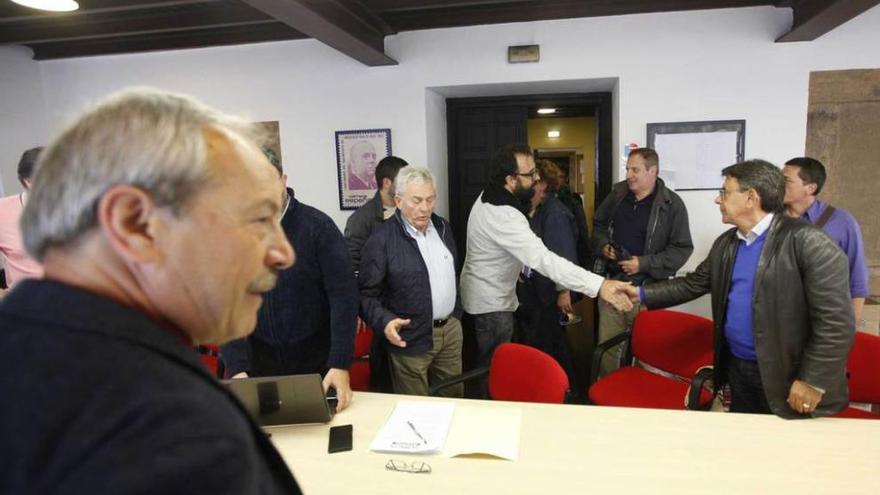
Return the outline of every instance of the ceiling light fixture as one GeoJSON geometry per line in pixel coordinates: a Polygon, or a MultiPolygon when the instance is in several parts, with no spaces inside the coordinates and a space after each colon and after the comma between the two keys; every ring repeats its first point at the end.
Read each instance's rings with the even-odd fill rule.
{"type": "Polygon", "coordinates": [[[69,12],[79,9],[79,4],[73,0],[12,0],[13,2],[26,7],[42,10],[60,12],[69,12]]]}
{"type": "Polygon", "coordinates": [[[556,108],[539,108],[537,111],[538,114],[552,114],[556,112],[556,108]]]}
{"type": "Polygon", "coordinates": [[[560,131],[556,130],[552,130],[547,133],[548,138],[559,138],[560,136],[560,131]]]}

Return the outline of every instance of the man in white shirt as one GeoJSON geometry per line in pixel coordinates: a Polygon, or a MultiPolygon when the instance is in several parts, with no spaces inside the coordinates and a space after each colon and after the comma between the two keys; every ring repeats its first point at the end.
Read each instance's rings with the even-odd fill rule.
{"type": "Polygon", "coordinates": [[[598,296],[620,310],[632,309],[632,302],[618,292],[623,283],[604,279],[551,252],[531,230],[524,209],[531,197],[534,184],[539,179],[531,150],[527,146],[509,145],[497,151],[492,164],[492,174],[486,187],[474,204],[469,217],[467,229],[467,253],[461,277],[461,288],[464,310],[473,316],[478,350],[477,366],[487,366],[496,347],[511,340],[514,324],[514,312],[518,306],[515,290],[518,275],[525,265],[551,279],[560,286],[594,297],[598,296]]]}
{"type": "MultiPolygon", "coordinates": [[[[433,213],[436,197],[433,174],[426,168],[409,166],[400,170],[395,181],[395,201],[398,210],[393,218],[381,224],[365,244],[362,253],[360,274],[358,280],[361,292],[361,308],[363,319],[374,329],[384,331],[384,343],[389,352],[394,392],[412,395],[427,395],[428,387],[460,374],[462,369],[462,328],[460,323],[461,307],[458,296],[455,268],[455,243],[448,222],[433,213]]],[[[459,385],[445,388],[438,393],[442,395],[459,397],[463,396],[463,387],[459,385]]]]}

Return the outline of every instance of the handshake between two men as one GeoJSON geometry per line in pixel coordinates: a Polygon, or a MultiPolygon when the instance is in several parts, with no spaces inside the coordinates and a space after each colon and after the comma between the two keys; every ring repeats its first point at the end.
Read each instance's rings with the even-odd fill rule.
{"type": "Polygon", "coordinates": [[[609,279],[606,279],[601,286],[598,295],[602,302],[612,307],[621,312],[627,312],[633,310],[633,303],[639,301],[639,288],[628,282],[609,279]]]}

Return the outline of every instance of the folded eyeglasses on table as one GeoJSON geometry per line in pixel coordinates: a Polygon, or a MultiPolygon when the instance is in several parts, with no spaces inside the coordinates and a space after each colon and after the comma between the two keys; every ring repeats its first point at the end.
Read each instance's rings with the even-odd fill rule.
{"type": "Polygon", "coordinates": [[[417,474],[420,473],[431,473],[431,466],[422,461],[407,461],[391,459],[387,461],[385,468],[388,470],[400,472],[413,473],[417,474]]]}

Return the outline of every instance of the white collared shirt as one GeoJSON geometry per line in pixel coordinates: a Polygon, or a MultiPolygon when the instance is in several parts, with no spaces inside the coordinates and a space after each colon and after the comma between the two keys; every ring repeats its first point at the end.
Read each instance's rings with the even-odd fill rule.
{"type": "Polygon", "coordinates": [[[461,293],[463,309],[470,314],[482,314],[492,312],[514,312],[519,305],[516,294],[517,277],[525,264],[554,281],[558,287],[565,287],[595,298],[605,279],[582,268],[550,251],[533,232],[525,215],[511,206],[483,203],[481,194],[474,203],[467,223],[467,253],[461,276],[461,293]]]}
{"type": "Polygon", "coordinates": [[[447,319],[454,311],[456,296],[456,282],[453,256],[440,237],[431,220],[424,233],[419,231],[404,218],[404,225],[408,234],[416,240],[420,252],[428,271],[432,300],[433,320],[447,319]]]}
{"type": "Polygon", "coordinates": [[[742,234],[739,229],[736,230],[736,234],[739,239],[745,242],[746,246],[749,246],[768,229],[774,216],[774,213],[767,213],[751,230],[746,236],[742,234]]]}

